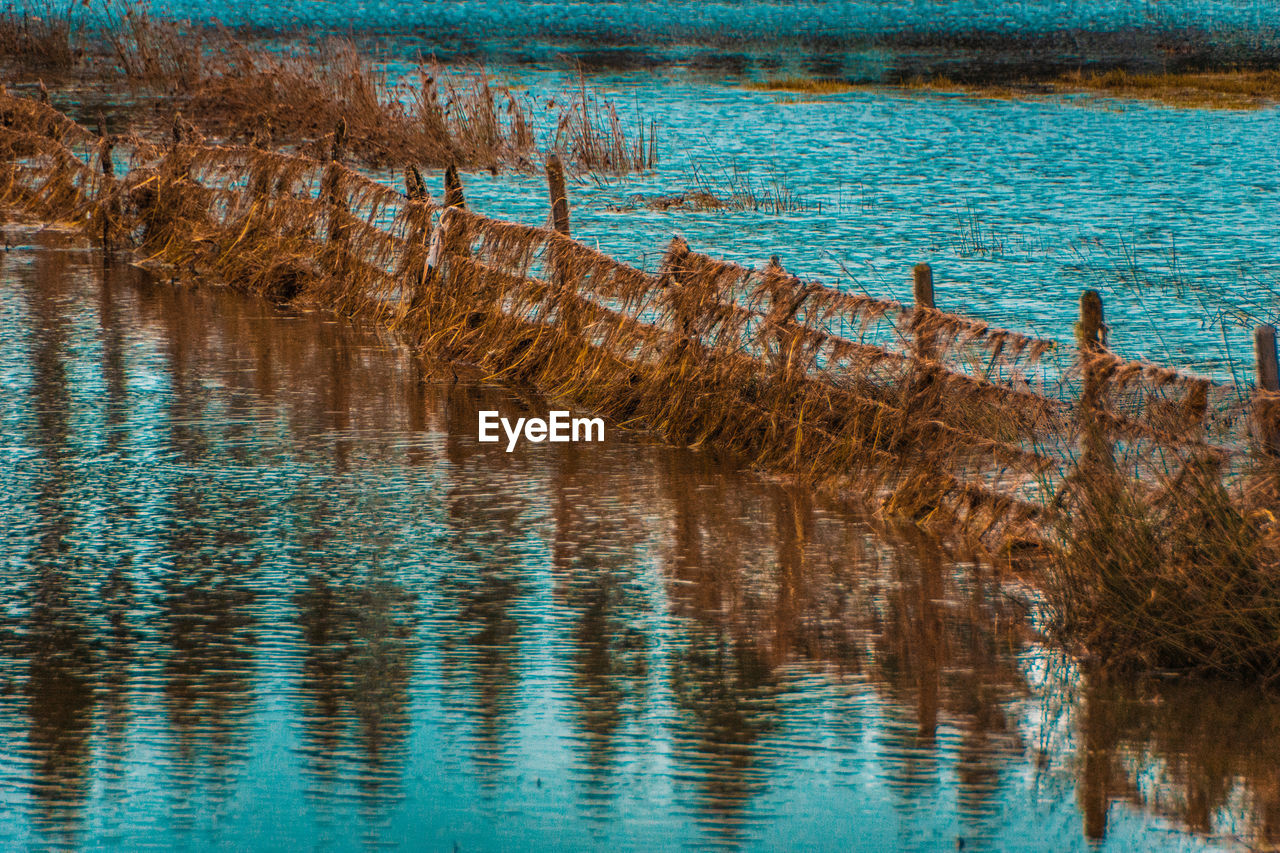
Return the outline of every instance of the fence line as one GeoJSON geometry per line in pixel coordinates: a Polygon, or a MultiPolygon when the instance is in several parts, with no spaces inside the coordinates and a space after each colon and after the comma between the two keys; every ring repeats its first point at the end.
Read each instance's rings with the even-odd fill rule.
{"type": "Polygon", "coordinates": [[[73,222],[108,248],[133,248],[150,261],[213,272],[236,286],[279,300],[300,299],[395,326],[419,348],[475,364],[495,378],[524,383],[630,426],[657,431],[674,442],[723,446],[758,464],[879,500],[891,513],[958,525],[976,535],[1040,528],[1060,510],[1073,479],[1103,456],[1138,489],[1157,494],[1189,469],[1211,465],[1227,487],[1246,475],[1258,457],[1280,448],[1275,362],[1275,339],[1260,330],[1256,348],[1263,388],[1256,392],[1154,364],[1124,359],[1107,348],[1102,302],[1093,291],[1084,296],[1076,348],[939,310],[932,270],[925,264],[913,269],[915,305],[846,292],[788,274],[776,261],[754,270],[695,251],[676,236],[655,272],[640,271],[572,239],[563,171],[557,157],[548,162],[550,229],[492,219],[467,209],[462,184],[451,169],[444,204],[433,202],[416,170],[406,169],[404,194],[342,165],[343,127],[332,134],[328,160],[254,148],[100,137],[42,103],[0,94],[0,202],[43,218],[73,222]]]}

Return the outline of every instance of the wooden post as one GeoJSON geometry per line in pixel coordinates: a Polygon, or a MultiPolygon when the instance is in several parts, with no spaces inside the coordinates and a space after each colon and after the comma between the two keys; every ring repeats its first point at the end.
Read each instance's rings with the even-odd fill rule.
{"type": "Polygon", "coordinates": [[[447,242],[452,222],[452,209],[446,208],[442,214],[438,224],[432,235],[426,263],[425,278],[428,282],[433,280],[447,250],[447,242]]]}
{"type": "Polygon", "coordinates": [[[1280,391],[1280,367],[1277,362],[1277,353],[1276,330],[1274,326],[1268,325],[1258,325],[1254,333],[1254,347],[1255,353],[1257,386],[1260,391],[1280,391]]]}
{"type": "Polygon", "coordinates": [[[1098,290],[1087,290],[1082,292],[1080,299],[1080,317],[1078,333],[1081,348],[1093,352],[1099,352],[1106,349],[1106,329],[1104,321],[1104,312],[1102,300],[1098,290]]]}
{"type": "MultiPolygon", "coordinates": [[[[919,359],[931,361],[937,358],[935,335],[936,329],[931,330],[927,312],[935,309],[932,267],[926,263],[920,263],[913,267],[913,284],[914,310],[911,319],[911,324],[915,335],[916,355],[919,359]]],[[[922,378],[918,385],[917,392],[929,384],[922,378]]]]}
{"type": "Polygon", "coordinates": [[[444,206],[465,208],[465,200],[456,165],[451,163],[447,167],[445,173],[445,193],[444,206]]]}
{"type": "Polygon", "coordinates": [[[328,223],[327,233],[328,239],[334,250],[330,257],[329,271],[335,274],[339,273],[345,265],[346,255],[346,228],[345,219],[349,212],[342,190],[343,179],[341,161],[345,155],[347,129],[345,118],[340,118],[335,128],[330,153],[330,161],[322,177],[322,192],[327,209],[328,223]]]}
{"type": "Polygon", "coordinates": [[[565,173],[560,159],[556,153],[552,153],[548,158],[546,164],[546,171],[550,196],[553,226],[555,231],[568,236],[570,232],[569,205],[567,198],[565,183],[565,173]]]}
{"type": "MultiPolygon", "coordinates": [[[[1254,345],[1256,372],[1256,389],[1262,394],[1280,392],[1280,365],[1277,358],[1276,328],[1271,325],[1260,325],[1255,328],[1254,337],[1254,345]]],[[[1280,416],[1280,412],[1275,405],[1256,406],[1255,419],[1259,438],[1266,452],[1273,455],[1280,455],[1280,416]]]]}
{"type": "Polygon", "coordinates": [[[335,129],[330,155],[330,161],[339,162],[345,159],[347,135],[347,125],[344,117],[340,117],[335,129]]]}
{"type": "Polygon", "coordinates": [[[1080,299],[1080,318],[1077,331],[1083,374],[1083,383],[1079,408],[1082,430],[1081,442],[1082,448],[1081,467],[1092,476],[1100,476],[1111,471],[1114,465],[1114,456],[1103,418],[1104,393],[1108,372],[1108,364],[1102,354],[1106,352],[1106,330],[1102,298],[1097,290],[1082,291],[1080,299]]]}
{"type": "Polygon", "coordinates": [[[931,309],[935,308],[932,267],[926,263],[916,264],[913,270],[913,286],[915,306],[931,309]]]}
{"type": "Polygon", "coordinates": [[[431,202],[431,196],[419,171],[413,164],[405,166],[404,173],[406,188],[406,197],[413,201],[431,202]]]}
{"type": "MultiPolygon", "coordinates": [[[[567,334],[576,335],[580,329],[576,293],[569,293],[567,289],[569,283],[568,264],[565,248],[552,240],[548,245],[553,283],[564,291],[559,311],[562,327],[567,334]]],[[[553,229],[566,238],[570,236],[569,206],[566,192],[564,168],[558,155],[553,152],[546,160],[546,173],[550,197],[553,229]]]]}

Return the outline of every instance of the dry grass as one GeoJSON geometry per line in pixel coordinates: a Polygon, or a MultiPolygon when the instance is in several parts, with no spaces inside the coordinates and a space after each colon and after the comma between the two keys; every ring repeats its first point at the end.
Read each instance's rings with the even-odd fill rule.
{"type": "Polygon", "coordinates": [[[1102,667],[1120,671],[1153,669],[1270,682],[1280,677],[1280,526],[1276,524],[1274,495],[1263,501],[1229,489],[1212,463],[1193,463],[1155,488],[1129,481],[1106,467],[1083,466],[1074,479],[1058,534],[1065,545],[1043,580],[1058,636],[1093,658],[1102,667]]]}
{"type": "Polygon", "coordinates": [[[913,79],[903,84],[906,89],[943,93],[956,93],[980,97],[1008,99],[1076,94],[1091,94],[1121,99],[1144,100],[1182,108],[1227,109],[1258,109],[1280,102],[1280,70],[1247,71],[1190,72],[1169,74],[1141,74],[1118,70],[1099,73],[1072,73],[1055,79],[1038,81],[1024,80],[993,84],[959,83],[943,76],[913,79]]]}
{"type": "Polygon", "coordinates": [[[22,2],[0,8],[0,62],[25,71],[69,71],[75,67],[80,55],[76,42],[80,30],[79,3],[73,0],[58,4],[48,2],[37,4],[22,2]]]}
{"type": "Polygon", "coordinates": [[[587,87],[585,77],[580,74],[578,89],[561,105],[551,145],[552,149],[561,152],[569,161],[578,163],[590,171],[605,174],[622,174],[654,168],[657,162],[657,129],[655,123],[641,120],[630,135],[620,119],[615,105],[593,93],[587,87]]]}
{"type": "Polygon", "coordinates": [[[1280,70],[1201,72],[1162,74],[1134,74],[1119,69],[1099,74],[1076,73],[1053,81],[1054,90],[1062,92],[1091,92],[1116,97],[1150,100],[1181,107],[1224,109],[1257,109],[1280,102],[1280,70]]]}
{"type": "MultiPolygon", "coordinates": [[[[928,77],[916,76],[901,82],[897,88],[909,91],[967,95],[975,97],[1009,99],[1077,94],[1092,94],[1114,98],[1151,101],[1175,107],[1217,109],[1257,109],[1280,103],[1280,70],[1231,70],[1149,74],[1117,70],[1103,72],[1077,72],[1043,80],[1019,79],[985,83],[962,83],[942,75],[928,77]]],[[[884,84],[861,83],[815,78],[792,77],[746,83],[746,87],[754,90],[798,93],[802,97],[786,99],[792,101],[856,91],[882,89],[884,84]]]]}
{"type": "Polygon", "coordinates": [[[784,77],[747,82],[746,88],[759,91],[775,91],[817,95],[839,94],[866,89],[863,85],[836,79],[796,77],[784,77]]]}
{"type": "Polygon", "coordinates": [[[187,25],[153,15],[148,0],[105,0],[101,7],[104,24],[93,31],[93,35],[105,42],[119,67],[130,81],[160,86],[169,91],[188,90],[200,81],[204,58],[201,39],[187,25]]]}
{"type": "Polygon", "coordinates": [[[91,29],[76,29],[75,4],[64,10],[47,2],[0,16],[0,44],[25,73],[40,62],[91,75],[109,75],[99,83],[117,83],[110,75],[119,74],[137,97],[154,100],[154,112],[171,118],[172,128],[162,128],[162,135],[291,147],[311,155],[327,154],[331,134],[341,120],[348,131],[347,155],[371,167],[405,166],[537,170],[550,150],[559,151],[568,168],[586,172],[615,174],[646,170],[656,163],[657,126],[641,120],[634,129],[625,127],[613,102],[589,90],[584,77],[577,88],[544,108],[493,81],[481,66],[467,71],[448,71],[436,65],[422,65],[403,80],[394,81],[350,40],[336,39],[279,49],[237,40],[225,31],[178,22],[153,13],[146,0],[102,0],[99,24],[91,29]],[[76,60],[84,52],[103,60],[77,67],[76,60]]]}

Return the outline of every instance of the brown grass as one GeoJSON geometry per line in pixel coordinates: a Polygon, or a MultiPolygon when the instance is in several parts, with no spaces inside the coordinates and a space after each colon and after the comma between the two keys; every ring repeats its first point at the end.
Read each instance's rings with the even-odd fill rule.
{"type": "Polygon", "coordinates": [[[1276,523],[1274,494],[1262,499],[1228,487],[1212,462],[1193,462],[1156,486],[1127,480],[1108,467],[1083,465],[1073,478],[1058,534],[1064,545],[1043,583],[1057,636],[1091,657],[1100,667],[1115,671],[1142,670],[1172,671],[1274,682],[1280,675],[1280,526],[1276,523]]]}
{"type": "MultiPolygon", "coordinates": [[[[1092,94],[1120,99],[1145,100],[1177,107],[1215,109],[1257,109],[1280,103],[1280,70],[1243,70],[1145,74],[1118,70],[1104,72],[1077,72],[1046,80],[1023,79],[989,83],[961,83],[942,75],[929,77],[917,76],[902,82],[898,88],[910,91],[961,94],[977,97],[1006,99],[1084,94],[1092,94]]],[[[797,93],[800,97],[787,100],[803,100],[852,91],[882,89],[884,84],[860,83],[816,78],[790,77],[746,83],[748,89],[797,93]]]]}
{"type": "Polygon", "coordinates": [[[349,40],[329,39],[313,46],[299,44],[279,49],[238,40],[220,29],[198,27],[154,14],[146,0],[102,0],[102,25],[89,30],[76,29],[75,4],[62,9],[47,2],[0,17],[0,45],[25,74],[40,62],[89,75],[108,75],[98,82],[114,85],[118,73],[137,97],[153,100],[153,112],[167,117],[159,135],[202,137],[225,142],[285,146],[313,155],[327,151],[330,136],[341,120],[348,128],[347,154],[372,168],[416,166],[537,170],[551,150],[559,151],[570,170],[614,174],[650,169],[656,162],[656,125],[641,121],[633,128],[625,127],[613,103],[589,89],[584,77],[576,88],[544,108],[491,79],[483,68],[451,72],[433,64],[423,64],[405,80],[393,81],[349,40]],[[103,60],[78,66],[77,59],[84,52],[103,60]]]}
{"type": "Polygon", "coordinates": [[[777,91],[820,95],[845,93],[867,88],[861,85],[838,79],[795,77],[786,77],[752,81],[746,83],[746,88],[759,91],[777,91]]]}
{"type": "Polygon", "coordinates": [[[76,0],[67,0],[60,4],[46,2],[37,4],[26,2],[5,7],[0,13],[0,62],[25,71],[68,71],[74,68],[79,58],[79,51],[75,43],[80,29],[79,4],[76,0]]]}
{"type": "Polygon", "coordinates": [[[1220,109],[1256,109],[1280,102],[1280,70],[1203,72],[1164,74],[1134,74],[1119,69],[1099,74],[1076,73],[1053,81],[1054,90],[1061,92],[1079,91],[1105,94],[1109,96],[1157,101],[1171,106],[1220,109]]]}

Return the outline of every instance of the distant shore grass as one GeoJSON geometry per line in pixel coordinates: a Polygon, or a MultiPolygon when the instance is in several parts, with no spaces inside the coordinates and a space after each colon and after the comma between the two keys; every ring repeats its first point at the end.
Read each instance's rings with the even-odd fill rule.
{"type": "Polygon", "coordinates": [[[1136,74],[1117,69],[1106,73],[1068,75],[1054,82],[1054,86],[1064,91],[1076,88],[1081,91],[1103,93],[1107,95],[1157,101],[1175,106],[1226,109],[1259,108],[1280,102],[1280,70],[1193,72],[1184,73],[1136,74]]]}
{"type": "Polygon", "coordinates": [[[776,91],[815,94],[837,94],[868,88],[864,85],[841,80],[824,78],[786,77],[753,81],[747,83],[745,88],[763,91],[776,91]]]}
{"type": "MultiPolygon", "coordinates": [[[[1176,107],[1210,109],[1259,109],[1280,103],[1280,70],[1207,71],[1151,74],[1130,72],[1118,69],[1105,72],[1077,72],[1046,80],[1020,80],[1001,83],[964,83],[942,76],[927,78],[916,77],[888,87],[905,90],[964,94],[982,97],[1011,98],[1075,94],[1094,94],[1106,97],[1150,101],[1176,107]]],[[[885,84],[863,83],[825,78],[786,77],[747,82],[746,89],[812,96],[840,94],[856,91],[885,88],[885,84]]]]}

